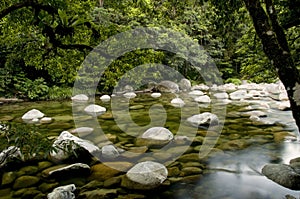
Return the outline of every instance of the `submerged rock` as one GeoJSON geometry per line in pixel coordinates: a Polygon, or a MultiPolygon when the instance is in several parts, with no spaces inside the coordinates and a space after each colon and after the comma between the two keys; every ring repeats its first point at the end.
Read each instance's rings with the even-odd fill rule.
{"type": "Polygon", "coordinates": [[[168,171],[166,167],[162,164],[156,162],[150,161],[146,161],[137,164],[133,167],[126,173],[126,177],[122,179],[122,186],[131,189],[147,190],[152,189],[158,186],[164,182],[167,178],[168,175],[168,171]]]}
{"type": "Polygon", "coordinates": [[[61,186],[56,188],[50,193],[47,195],[47,199],[73,199],[75,198],[75,194],[73,193],[76,189],[76,186],[74,184],[70,184],[70,185],[61,186]]]}

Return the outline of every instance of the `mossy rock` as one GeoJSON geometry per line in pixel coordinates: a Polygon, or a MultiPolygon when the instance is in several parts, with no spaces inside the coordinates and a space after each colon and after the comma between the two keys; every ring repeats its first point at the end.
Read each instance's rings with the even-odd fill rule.
{"type": "Polygon", "coordinates": [[[41,184],[41,186],[40,184],[38,188],[41,192],[45,193],[53,190],[54,188],[59,186],[59,183],[57,182],[51,183],[47,183],[45,182],[41,184]]]}
{"type": "Polygon", "coordinates": [[[54,164],[48,161],[43,161],[38,163],[38,168],[39,170],[43,170],[52,166],[54,164]]]}
{"type": "Polygon", "coordinates": [[[91,181],[80,188],[81,192],[83,192],[89,190],[94,190],[100,188],[102,188],[104,184],[104,182],[96,180],[92,180],[94,181],[91,181]]]}
{"type": "Polygon", "coordinates": [[[91,167],[91,175],[89,176],[89,180],[93,180],[104,181],[111,178],[116,176],[122,173],[132,167],[132,163],[126,162],[109,162],[111,163],[101,164],[103,163],[97,164],[91,167]]]}
{"type": "Polygon", "coordinates": [[[19,174],[23,173],[27,175],[33,175],[37,173],[39,169],[38,168],[37,166],[24,166],[26,167],[22,167],[19,171],[18,174],[21,173],[19,174]]]}
{"type": "Polygon", "coordinates": [[[35,197],[37,195],[41,193],[41,192],[36,189],[37,188],[31,187],[29,188],[23,188],[18,190],[14,192],[13,191],[13,195],[12,193],[13,197],[21,197],[23,199],[23,198],[26,199],[31,199],[35,197]]]}
{"type": "Polygon", "coordinates": [[[39,177],[31,176],[22,176],[18,178],[15,181],[14,186],[13,184],[13,189],[16,189],[14,190],[30,187],[36,185],[40,180],[40,178],[39,177]]]}
{"type": "Polygon", "coordinates": [[[181,172],[180,176],[187,176],[199,174],[203,173],[202,169],[197,167],[184,167],[181,171],[181,172]]]}
{"type": "Polygon", "coordinates": [[[77,187],[81,187],[85,185],[87,183],[87,179],[82,177],[74,177],[76,178],[71,178],[64,180],[62,180],[59,182],[60,186],[69,185],[69,184],[73,184],[77,187]]]}
{"type": "Polygon", "coordinates": [[[14,181],[18,176],[16,172],[12,172],[13,171],[9,172],[5,172],[2,176],[2,186],[10,184],[14,182],[14,181]]]}
{"type": "Polygon", "coordinates": [[[12,192],[11,188],[6,188],[4,189],[0,189],[0,199],[11,199],[12,197],[11,192],[12,194],[12,192]]]}
{"type": "Polygon", "coordinates": [[[105,180],[103,185],[105,188],[112,187],[118,187],[116,186],[120,185],[121,181],[121,177],[119,176],[115,177],[113,177],[109,179],[107,179],[106,182],[105,180]]]}
{"type": "Polygon", "coordinates": [[[14,119],[14,118],[15,117],[6,115],[4,116],[0,116],[0,121],[10,121],[14,119]]]}
{"type": "Polygon", "coordinates": [[[88,191],[81,193],[80,194],[78,198],[85,199],[90,199],[113,198],[117,197],[118,193],[117,189],[98,189],[94,190],[88,191]]]}
{"type": "Polygon", "coordinates": [[[199,154],[197,153],[191,153],[189,154],[185,154],[181,156],[178,160],[178,161],[183,163],[190,162],[198,162],[199,160],[199,154]]]}

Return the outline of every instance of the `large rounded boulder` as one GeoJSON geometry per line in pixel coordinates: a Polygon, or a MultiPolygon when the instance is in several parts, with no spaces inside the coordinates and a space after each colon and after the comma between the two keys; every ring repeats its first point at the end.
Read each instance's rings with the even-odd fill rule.
{"type": "Polygon", "coordinates": [[[144,132],[141,136],[137,138],[136,145],[140,146],[155,147],[160,147],[165,145],[169,143],[173,138],[174,137],[172,133],[167,129],[163,127],[152,127],[144,132]]]}
{"type": "Polygon", "coordinates": [[[150,161],[146,161],[137,164],[128,171],[122,180],[122,186],[131,189],[147,190],[152,189],[159,186],[160,185],[166,180],[168,175],[168,171],[166,167],[162,164],[156,162],[150,161]]]}

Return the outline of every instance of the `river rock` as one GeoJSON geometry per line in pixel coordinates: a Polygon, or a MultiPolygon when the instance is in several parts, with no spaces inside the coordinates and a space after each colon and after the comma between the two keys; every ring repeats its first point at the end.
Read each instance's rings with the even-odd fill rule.
{"type": "Polygon", "coordinates": [[[162,146],[170,142],[173,138],[173,134],[167,129],[163,127],[152,127],[144,132],[141,136],[137,138],[136,144],[139,146],[145,146],[149,147],[154,146],[162,146]]]}
{"type": "Polygon", "coordinates": [[[218,99],[228,99],[229,97],[229,95],[225,92],[221,92],[223,93],[214,93],[213,96],[218,99]]]}
{"type": "Polygon", "coordinates": [[[100,98],[101,101],[104,102],[109,102],[111,98],[109,95],[102,95],[100,98]]]}
{"type": "Polygon", "coordinates": [[[191,89],[191,84],[190,80],[183,78],[185,79],[181,79],[179,83],[179,88],[184,91],[187,91],[191,89]]]}
{"type": "Polygon", "coordinates": [[[86,112],[86,113],[95,117],[101,115],[106,112],[106,108],[98,105],[92,104],[88,106],[83,110],[86,112]]]}
{"type": "Polygon", "coordinates": [[[245,90],[239,90],[235,91],[229,94],[230,98],[230,99],[235,100],[239,100],[247,98],[247,91],[245,90]]]}
{"type": "Polygon", "coordinates": [[[147,190],[152,189],[158,186],[164,182],[167,178],[168,174],[168,171],[166,167],[162,164],[156,162],[150,161],[146,161],[137,164],[129,170],[126,174],[127,179],[123,177],[121,185],[127,188],[132,189],[138,189],[147,190]]]}
{"type": "Polygon", "coordinates": [[[128,93],[124,93],[123,96],[128,99],[135,98],[137,95],[133,92],[126,92],[128,93]]]}
{"type": "Polygon", "coordinates": [[[97,189],[89,191],[85,191],[85,192],[79,194],[79,198],[90,199],[103,199],[116,198],[118,194],[118,193],[117,189],[105,189],[101,188],[103,189],[97,189]]]}
{"type": "Polygon", "coordinates": [[[27,176],[22,176],[16,179],[13,186],[13,189],[19,189],[33,186],[37,184],[40,180],[40,178],[38,177],[33,176],[29,176],[25,175],[27,176]]]}
{"type": "Polygon", "coordinates": [[[248,117],[254,116],[261,117],[267,117],[267,113],[266,112],[254,110],[254,111],[243,112],[242,111],[241,116],[248,117]]]}
{"type": "Polygon", "coordinates": [[[12,171],[8,171],[10,172],[5,172],[2,176],[2,184],[1,184],[2,186],[10,184],[14,182],[17,177],[17,173],[12,171]]]}
{"type": "Polygon", "coordinates": [[[47,199],[73,199],[75,198],[75,194],[73,193],[76,189],[76,186],[74,184],[70,184],[70,185],[61,186],[56,188],[50,193],[47,195],[47,199]]]}
{"type": "Polygon", "coordinates": [[[204,96],[201,96],[194,98],[194,102],[195,101],[199,103],[210,103],[211,101],[210,97],[206,95],[202,95],[204,96]]]}
{"type": "Polygon", "coordinates": [[[156,98],[157,98],[161,97],[161,93],[154,92],[156,93],[152,93],[151,96],[151,97],[156,98]]]}
{"type": "Polygon", "coordinates": [[[233,92],[237,90],[237,86],[235,84],[231,83],[226,83],[228,84],[220,85],[218,86],[218,90],[228,92],[233,92]]]}
{"type": "Polygon", "coordinates": [[[171,102],[172,106],[181,108],[182,107],[186,104],[185,103],[182,99],[178,98],[175,98],[171,100],[171,102]]]}
{"type": "Polygon", "coordinates": [[[90,127],[80,127],[78,128],[77,128],[71,131],[70,132],[74,134],[75,133],[76,133],[80,136],[86,136],[90,134],[94,131],[94,129],[90,127]]]}
{"type": "Polygon", "coordinates": [[[78,148],[79,147],[84,149],[90,153],[90,154],[95,156],[97,157],[101,154],[101,150],[91,142],[90,141],[79,138],[73,135],[67,131],[63,131],[59,136],[55,142],[53,143],[53,147],[57,148],[56,149],[56,151],[51,152],[50,155],[51,159],[56,162],[59,162],[69,158],[70,154],[65,151],[68,151],[68,146],[73,142],[77,145],[73,145],[72,148],[74,150],[78,148]]]}
{"type": "Polygon", "coordinates": [[[198,90],[205,91],[209,90],[209,87],[207,85],[203,84],[199,84],[199,85],[192,86],[191,90],[198,90]]]}
{"type": "Polygon", "coordinates": [[[121,174],[121,173],[126,172],[133,166],[132,163],[128,162],[106,162],[105,164],[101,163],[94,165],[91,168],[91,174],[89,177],[90,182],[91,180],[104,181],[111,178],[121,174]]]}
{"type": "Polygon", "coordinates": [[[33,109],[25,113],[22,117],[22,119],[28,121],[30,120],[42,118],[44,115],[45,114],[40,111],[36,109],[33,109]]]}
{"type": "Polygon", "coordinates": [[[103,146],[101,150],[102,153],[101,154],[103,158],[108,159],[114,159],[118,157],[119,157],[120,154],[117,148],[113,145],[105,145],[107,146],[103,146]]]}
{"type": "Polygon", "coordinates": [[[40,121],[41,124],[47,124],[52,122],[52,118],[50,117],[43,117],[40,121]]]}
{"type": "Polygon", "coordinates": [[[161,81],[157,86],[157,90],[162,93],[175,93],[179,91],[179,87],[178,84],[177,84],[174,82],[166,80],[167,81],[161,81]]]}
{"type": "Polygon", "coordinates": [[[68,165],[57,169],[51,170],[50,168],[48,173],[43,172],[43,175],[48,177],[49,178],[66,178],[69,176],[73,176],[71,177],[78,176],[88,176],[86,175],[90,174],[90,167],[86,164],[80,163],[76,163],[74,164],[68,165]]]}
{"type": "Polygon", "coordinates": [[[287,188],[295,190],[300,190],[300,173],[296,172],[290,165],[282,164],[268,164],[263,167],[262,172],[266,177],[275,182],[287,188]]]}
{"type": "Polygon", "coordinates": [[[79,94],[77,95],[76,95],[72,97],[71,98],[72,101],[83,102],[85,102],[89,100],[88,96],[87,96],[83,94],[79,94]]]}
{"type": "Polygon", "coordinates": [[[204,94],[202,91],[198,90],[194,90],[188,93],[188,94],[193,97],[199,96],[203,96],[204,94]]]}
{"type": "Polygon", "coordinates": [[[290,106],[290,101],[283,101],[281,102],[277,102],[276,104],[276,108],[283,111],[290,110],[291,104],[290,106]]]}
{"type": "Polygon", "coordinates": [[[214,114],[207,112],[205,112],[200,114],[194,115],[188,118],[187,121],[188,122],[193,126],[200,128],[202,127],[207,128],[211,125],[214,126],[219,124],[219,120],[217,116],[214,114]]]}
{"type": "Polygon", "coordinates": [[[9,160],[13,158],[19,158],[23,159],[23,157],[19,148],[14,146],[11,146],[1,152],[0,155],[0,168],[4,166],[7,162],[9,160]]]}

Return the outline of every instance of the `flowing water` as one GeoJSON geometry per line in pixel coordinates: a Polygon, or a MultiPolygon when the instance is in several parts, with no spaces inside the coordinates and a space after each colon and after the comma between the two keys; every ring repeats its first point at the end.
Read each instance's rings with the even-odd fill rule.
{"type": "MultiPolygon", "coordinates": [[[[266,110],[260,107],[258,101],[250,101],[236,102],[226,105],[222,104],[221,109],[226,109],[226,115],[222,132],[218,139],[214,149],[217,152],[207,158],[202,163],[206,165],[201,175],[198,175],[197,180],[185,180],[172,183],[158,193],[147,193],[146,195],[150,197],[161,198],[178,198],[182,199],[197,198],[217,199],[242,198],[276,198],[280,199],[290,195],[296,198],[300,198],[300,191],[294,191],[283,187],[269,180],[261,174],[261,170],[264,165],[268,163],[287,163],[292,159],[300,156],[300,145],[296,139],[298,133],[290,111],[280,111],[272,107],[273,101],[265,101],[269,103],[271,108],[266,110]],[[267,117],[261,118],[271,123],[265,125],[252,123],[247,116],[240,116],[249,109],[250,104],[255,111],[261,109],[267,113],[267,117]],[[279,140],[280,135],[284,135],[288,133],[295,136],[289,136],[279,140]]],[[[184,112],[170,105],[170,99],[175,96],[165,95],[158,99],[153,99],[147,94],[142,94],[134,99],[130,100],[128,107],[122,107],[122,103],[126,104],[127,100],[119,98],[115,106],[115,110],[112,110],[110,103],[104,103],[97,99],[95,103],[107,108],[107,113],[98,117],[99,125],[105,134],[114,135],[119,139],[113,143],[118,146],[128,148],[133,145],[132,140],[137,133],[131,133],[144,131],[146,126],[152,122],[156,125],[162,123],[166,120],[164,126],[174,133],[176,133],[181,123],[194,111],[192,106],[184,112]],[[119,118],[115,122],[114,118],[119,118]],[[127,110],[130,115],[126,114],[127,110]],[[131,117],[129,121],[127,117],[131,117]]],[[[40,110],[47,116],[53,118],[53,122],[49,124],[33,124],[38,127],[39,131],[50,136],[58,136],[62,131],[76,128],[73,116],[71,101],[49,101],[45,102],[33,102],[11,103],[0,105],[0,122],[23,123],[21,118],[24,113],[34,108],[40,110]]],[[[198,112],[211,111],[211,106],[199,106],[198,112]]],[[[199,146],[193,145],[191,151],[194,153],[199,150],[199,146]]],[[[93,141],[97,139],[97,136],[89,137],[85,138],[93,141]]],[[[198,133],[204,137],[203,132],[199,130],[198,133]]],[[[188,102],[186,106],[189,107],[188,102]]]]}

